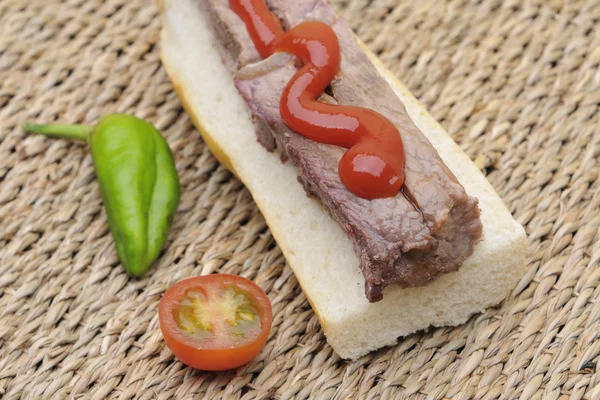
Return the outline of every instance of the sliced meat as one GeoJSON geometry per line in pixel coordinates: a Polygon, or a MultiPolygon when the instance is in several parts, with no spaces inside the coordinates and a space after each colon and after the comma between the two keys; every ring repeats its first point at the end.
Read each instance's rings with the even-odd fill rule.
{"type": "Polygon", "coordinates": [[[480,239],[482,230],[476,199],[469,197],[426,138],[413,123],[403,105],[360,48],[346,22],[336,18],[330,5],[324,0],[297,1],[271,0],[266,1],[286,29],[308,19],[317,19],[332,25],[339,37],[342,54],[341,72],[332,83],[333,98],[328,97],[327,101],[370,108],[382,113],[398,127],[404,142],[407,156],[405,185],[402,192],[393,198],[370,200],[360,199],[347,190],[340,180],[337,168],[344,149],[311,141],[289,130],[281,118],[279,104],[284,87],[297,70],[295,59],[291,55],[277,54],[262,62],[251,64],[248,57],[240,57],[241,52],[251,54],[247,41],[239,31],[238,24],[245,28],[240,18],[219,9],[227,0],[202,0],[215,10],[220,20],[212,23],[223,26],[215,30],[223,50],[230,53],[230,65],[245,66],[238,71],[235,78],[236,86],[246,101],[255,119],[259,141],[268,149],[279,148],[283,162],[289,158],[298,171],[299,179],[309,194],[319,199],[334,220],[342,226],[352,241],[364,275],[366,296],[371,301],[381,300],[383,288],[392,282],[404,286],[418,286],[425,285],[443,274],[457,270],[472,252],[475,243],[480,239]],[[232,39],[238,45],[231,45],[232,39]]]}
{"type": "Polygon", "coordinates": [[[337,17],[333,9],[327,0],[302,0],[298,1],[274,0],[266,0],[267,4],[272,12],[279,17],[285,31],[293,27],[304,21],[311,20],[317,20],[332,25],[336,22],[337,17]]]}
{"type": "MultiPolygon", "coordinates": [[[[479,212],[476,199],[469,197],[452,173],[443,162],[437,152],[411,119],[401,101],[377,71],[357,42],[353,32],[345,20],[336,18],[331,6],[327,0],[315,0],[292,2],[284,0],[267,0],[267,4],[280,19],[285,28],[289,29],[307,19],[316,19],[331,25],[338,36],[342,57],[340,74],[331,84],[334,96],[339,103],[373,109],[384,115],[397,126],[403,139],[406,155],[406,179],[404,187],[406,192],[422,211],[429,228],[434,233],[441,229],[446,222],[453,223],[452,219],[471,213],[474,221],[479,221],[479,212]]],[[[481,235],[481,223],[471,229],[473,235],[476,241],[481,235]]]]}
{"type": "Polygon", "coordinates": [[[262,62],[264,64],[276,64],[275,68],[264,68],[271,71],[263,75],[248,74],[243,68],[236,77],[236,86],[247,102],[252,112],[269,127],[283,156],[290,159],[299,171],[299,180],[304,186],[307,192],[319,199],[331,215],[344,229],[353,241],[355,250],[361,259],[361,265],[370,267],[362,270],[367,280],[367,297],[374,300],[381,298],[381,290],[385,282],[396,281],[402,277],[417,284],[422,284],[429,281],[434,273],[429,267],[417,268],[412,258],[420,258],[422,250],[430,249],[435,243],[423,221],[422,215],[407,198],[402,195],[391,198],[370,201],[357,197],[346,189],[339,177],[337,166],[344,151],[341,147],[320,144],[305,138],[287,128],[281,117],[279,109],[279,101],[285,85],[297,70],[293,60],[282,66],[274,61],[277,55],[262,62]]]}
{"type": "Polygon", "coordinates": [[[260,61],[261,58],[254,45],[247,31],[245,25],[235,12],[230,9],[229,4],[229,0],[200,0],[199,4],[210,22],[212,29],[219,41],[220,42],[215,44],[220,53],[224,64],[232,73],[236,72],[239,68],[249,63],[260,61]]]}

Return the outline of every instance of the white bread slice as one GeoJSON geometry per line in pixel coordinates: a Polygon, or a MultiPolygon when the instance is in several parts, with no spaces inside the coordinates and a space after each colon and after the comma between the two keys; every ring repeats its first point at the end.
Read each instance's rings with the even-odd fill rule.
{"type": "Polygon", "coordinates": [[[215,156],[247,186],[319,319],[329,343],[342,358],[355,359],[373,350],[396,343],[398,337],[432,326],[458,325],[465,322],[470,316],[502,301],[524,273],[526,266],[527,241],[523,228],[513,218],[490,184],[471,161],[410,93],[379,61],[372,53],[368,55],[403,102],[417,126],[421,129],[468,192],[479,199],[485,237],[458,272],[449,274],[424,287],[405,289],[393,286],[386,288],[382,302],[370,304],[364,296],[364,281],[350,240],[316,200],[308,198],[296,178],[296,171],[290,163],[281,164],[278,154],[268,152],[257,142],[249,110],[234,86],[232,76],[223,66],[213,38],[196,0],[163,0],[162,61],[183,104],[215,156]]]}

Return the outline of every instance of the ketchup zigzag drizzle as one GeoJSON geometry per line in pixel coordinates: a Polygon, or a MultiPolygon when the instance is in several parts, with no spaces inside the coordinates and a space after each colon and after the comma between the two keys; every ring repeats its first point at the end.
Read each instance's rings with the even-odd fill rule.
{"type": "Polygon", "coordinates": [[[386,117],[372,110],[358,107],[327,104],[317,100],[340,70],[340,51],[338,39],[331,26],[319,21],[306,21],[285,32],[278,19],[268,8],[264,0],[230,0],[230,7],[243,20],[259,54],[265,59],[275,52],[292,53],[301,59],[303,65],[286,86],[281,99],[280,110],[283,120],[290,129],[313,141],[340,146],[348,149],[340,160],[338,168],[340,177],[344,185],[357,196],[368,199],[391,197],[397,195],[404,182],[405,157],[403,144],[398,130],[386,117]]]}

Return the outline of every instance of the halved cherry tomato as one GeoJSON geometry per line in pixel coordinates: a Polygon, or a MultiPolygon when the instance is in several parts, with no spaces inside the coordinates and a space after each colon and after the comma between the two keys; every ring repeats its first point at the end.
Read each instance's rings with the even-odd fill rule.
{"type": "Polygon", "coordinates": [[[272,320],[272,308],[269,299],[263,290],[253,282],[240,276],[224,274],[214,274],[186,279],[177,283],[166,291],[159,305],[159,316],[160,326],[167,345],[179,360],[189,366],[203,370],[217,371],[235,368],[247,363],[257,355],[264,346],[270,331],[272,320]]]}

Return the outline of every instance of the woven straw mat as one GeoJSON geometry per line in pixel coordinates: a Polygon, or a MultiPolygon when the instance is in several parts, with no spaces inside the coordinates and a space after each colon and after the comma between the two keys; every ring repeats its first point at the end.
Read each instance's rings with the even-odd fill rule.
{"type": "Polygon", "coordinates": [[[418,97],[488,177],[517,220],[526,226],[530,243],[529,270],[505,302],[474,317],[461,327],[433,329],[399,340],[397,346],[378,351],[353,362],[340,360],[327,344],[315,316],[254,203],[242,184],[213,158],[180,105],[159,59],[160,16],[154,2],[137,0],[0,0],[0,395],[3,399],[60,398],[356,399],[600,399],[600,375],[597,371],[600,349],[600,264],[600,182],[597,160],[600,150],[600,1],[510,0],[338,0],[334,5],[367,44],[418,97]],[[93,123],[102,113],[129,112],[153,122],[164,134],[173,150],[182,186],[182,197],[166,250],[150,273],[141,280],[129,279],[118,262],[101,202],[90,153],[84,144],[24,134],[19,126],[26,120],[93,123]],[[163,292],[182,278],[215,272],[240,274],[256,281],[269,294],[275,313],[270,341],[255,361],[233,372],[203,373],[183,366],[166,347],[158,327],[157,306],[163,292]]]}

